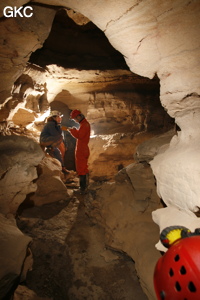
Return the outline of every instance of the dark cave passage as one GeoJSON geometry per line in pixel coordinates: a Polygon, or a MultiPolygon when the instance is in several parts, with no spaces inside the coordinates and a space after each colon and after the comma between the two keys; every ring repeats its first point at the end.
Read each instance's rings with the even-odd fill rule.
{"type": "Polygon", "coordinates": [[[113,48],[104,34],[99,28],[90,21],[87,24],[81,25],[76,24],[68,15],[65,9],[59,9],[56,14],[53,22],[51,31],[42,48],[35,51],[31,56],[29,62],[44,67],[53,64],[67,68],[83,70],[106,70],[121,69],[128,70],[128,68],[122,54],[113,48]]]}

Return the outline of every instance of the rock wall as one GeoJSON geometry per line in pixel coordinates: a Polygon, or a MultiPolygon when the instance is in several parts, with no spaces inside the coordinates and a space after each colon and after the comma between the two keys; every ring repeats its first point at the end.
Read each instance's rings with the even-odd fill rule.
{"type": "MultiPolygon", "coordinates": [[[[156,72],[160,80],[161,89],[160,96],[161,102],[171,116],[175,118],[176,122],[181,129],[181,133],[173,139],[167,151],[157,158],[151,164],[158,183],[158,191],[164,202],[169,203],[170,201],[170,206],[177,207],[177,203],[181,204],[181,209],[185,210],[186,202],[192,203],[190,209],[199,206],[199,200],[198,189],[196,185],[193,193],[193,174],[197,175],[195,180],[199,181],[199,168],[195,162],[199,160],[198,156],[199,140],[199,79],[200,73],[199,56],[200,52],[199,29],[199,2],[195,1],[147,1],[128,1],[122,5],[120,0],[117,5],[110,0],[106,11],[104,8],[105,2],[94,2],[83,1],[80,5],[79,1],[73,1],[73,4],[70,0],[66,2],[71,8],[80,12],[94,22],[97,26],[103,30],[113,46],[118,50],[126,57],[126,61],[131,70],[135,73],[152,78],[156,72]],[[171,182],[171,170],[167,173],[169,162],[172,167],[174,177],[183,179],[172,185],[169,184],[164,187],[164,182],[171,182]],[[183,184],[187,189],[185,202],[183,199],[181,191],[183,184]],[[179,154],[178,148],[185,153],[182,160],[179,154]],[[175,164],[173,162],[177,154],[179,157],[175,164]],[[109,9],[112,5],[117,6],[115,10],[109,9]],[[169,199],[169,188],[173,197],[169,199]],[[159,166],[161,159],[163,172],[159,166]],[[191,163],[186,165],[188,158],[191,163]]],[[[171,220],[172,225],[179,220],[171,220]]]]}
{"type": "Polygon", "coordinates": [[[11,297],[12,293],[19,283],[25,280],[27,271],[32,268],[33,259],[29,247],[32,240],[29,236],[23,234],[18,228],[16,221],[22,204],[32,206],[39,206],[60,200],[65,202],[69,197],[66,187],[61,179],[61,166],[56,159],[46,157],[40,146],[33,139],[23,136],[9,135],[0,137],[0,154],[1,158],[0,169],[0,222],[1,226],[0,235],[0,241],[1,245],[0,252],[0,261],[1,265],[0,278],[0,291],[1,299],[11,297]]]}
{"type": "MultiPolygon", "coordinates": [[[[199,176],[199,114],[200,110],[199,103],[199,71],[200,67],[199,60],[200,52],[199,29],[200,5],[198,1],[181,0],[167,1],[150,0],[146,1],[134,1],[130,0],[125,2],[112,0],[108,1],[85,0],[81,2],[77,0],[53,1],[44,0],[36,1],[47,5],[41,7],[34,4],[34,17],[27,20],[19,17],[7,19],[3,18],[0,24],[1,38],[0,50],[3,55],[1,59],[0,87],[1,121],[14,117],[13,112],[18,114],[14,119],[19,126],[20,114],[26,116],[25,125],[32,121],[35,116],[29,108],[34,106],[35,97],[31,98],[29,93],[29,104],[26,108],[15,95],[11,95],[12,86],[22,74],[32,52],[41,47],[49,32],[52,21],[56,10],[48,5],[65,6],[81,13],[96,24],[105,34],[113,46],[124,55],[127,64],[132,72],[152,79],[156,73],[160,81],[160,101],[170,116],[174,118],[181,130],[171,141],[168,147],[162,148],[160,153],[150,163],[156,177],[158,194],[168,207],[152,214],[155,220],[162,229],[166,225],[187,224],[189,228],[194,227],[199,227],[199,219],[193,214],[199,208],[199,192],[198,188],[199,176]]],[[[57,87],[54,85],[55,77],[48,81],[50,87],[48,99],[50,103],[62,88],[62,79],[57,87]]],[[[45,110],[46,104],[46,94],[45,85],[41,85],[42,94],[37,94],[45,110]]],[[[14,202],[9,209],[4,207],[5,199],[2,200],[2,209],[8,212],[17,210],[14,202]]],[[[76,73],[70,73],[72,77],[68,82],[73,90],[73,83],[76,73]]],[[[26,98],[24,87],[20,86],[21,96],[26,98]]],[[[22,5],[27,1],[16,1],[15,5],[22,5]]],[[[3,0],[0,5],[2,9],[7,3],[3,0]]],[[[17,203],[21,201],[16,194],[17,203]]],[[[8,177],[8,172],[3,174],[8,177]]],[[[87,108],[83,104],[83,109],[87,108]]]]}
{"type": "Polygon", "coordinates": [[[38,177],[37,174],[36,167],[42,159],[44,155],[42,150],[39,145],[30,139],[26,137],[10,136],[6,136],[0,138],[0,150],[1,156],[0,175],[1,173],[0,187],[1,191],[0,196],[0,211],[5,215],[10,214],[15,215],[19,206],[25,199],[27,194],[30,194],[36,191],[37,186],[33,181],[38,177]]]}
{"type": "MultiPolygon", "coordinates": [[[[155,180],[151,169],[149,163],[158,153],[159,149],[168,147],[170,141],[174,134],[174,129],[162,135],[158,135],[141,143],[135,150],[134,158],[135,162],[120,170],[115,177],[114,182],[100,184],[94,183],[91,187],[91,191],[85,200],[87,214],[92,218],[94,223],[101,224],[105,230],[106,245],[112,249],[125,252],[136,262],[136,268],[140,281],[142,287],[149,299],[155,299],[153,283],[153,275],[155,266],[160,254],[155,248],[159,233],[159,228],[152,222],[152,213],[156,210],[162,211],[162,205],[156,191],[155,180]]],[[[168,220],[165,217],[165,222],[168,220]]]]}
{"type": "Polygon", "coordinates": [[[0,216],[1,228],[0,237],[1,247],[0,251],[1,265],[0,279],[1,283],[0,290],[1,298],[8,297],[10,294],[12,287],[17,285],[22,280],[26,277],[26,272],[32,265],[32,257],[28,249],[31,238],[25,235],[17,228],[15,219],[19,206],[25,199],[27,195],[35,192],[38,186],[34,182],[37,177],[36,167],[42,159],[44,155],[39,145],[26,137],[12,136],[1,137],[0,142],[0,154],[1,158],[0,169],[0,216]],[[25,270],[23,274],[23,269],[25,270]]]}
{"type": "MultiPolygon", "coordinates": [[[[2,115],[5,125],[4,132],[12,125],[15,131],[19,128],[22,134],[33,136],[35,140],[39,141],[39,135],[44,125],[45,119],[49,112],[50,108],[58,110],[63,113],[63,125],[71,127],[77,124],[69,120],[69,115],[70,109],[79,108],[85,115],[91,125],[91,130],[90,149],[91,153],[89,161],[91,178],[97,180],[110,180],[122,168],[134,162],[133,154],[137,145],[143,141],[151,137],[158,132],[164,132],[174,127],[174,121],[166,112],[160,104],[158,96],[159,90],[159,84],[158,79],[154,78],[154,80],[144,79],[126,70],[113,70],[101,71],[99,70],[81,71],[74,69],[67,69],[52,65],[47,66],[49,70],[30,64],[25,69],[23,74],[15,81],[12,91],[12,95],[4,108],[4,116],[2,115]],[[25,132],[22,132],[22,128],[25,128],[25,132]],[[4,117],[6,112],[7,118],[4,117]]],[[[65,164],[68,169],[75,170],[74,154],[75,142],[69,134],[65,133],[65,142],[67,149],[65,157],[65,164]]]]}
{"type": "MultiPolygon", "coordinates": [[[[46,7],[40,7],[34,6],[34,13],[33,17],[29,18],[22,18],[18,17],[14,18],[4,18],[0,25],[1,37],[0,51],[3,55],[3,59],[1,60],[0,85],[1,96],[0,99],[0,104],[7,102],[10,96],[13,84],[18,78],[22,74],[23,70],[27,63],[32,52],[41,47],[44,41],[48,36],[55,13],[54,9],[46,7]]],[[[3,8],[8,5],[7,1],[2,1],[0,5],[1,5],[1,17],[3,12],[3,8]]],[[[15,6],[22,5],[26,2],[24,1],[16,1],[15,6]]]]}
{"type": "Polygon", "coordinates": [[[28,249],[28,247],[31,241],[30,237],[26,236],[18,229],[16,225],[16,221],[12,218],[9,219],[0,212],[0,243],[1,241],[0,258],[1,268],[0,273],[1,287],[0,285],[1,298],[3,299],[7,297],[11,296],[11,291],[12,287],[17,285],[20,281],[20,276],[23,281],[26,276],[26,270],[32,267],[32,258],[31,254],[28,249]],[[22,273],[24,276],[23,278],[22,273]]]}
{"type": "Polygon", "coordinates": [[[148,133],[144,132],[133,135],[135,134],[130,133],[122,134],[118,133],[111,135],[103,135],[95,136],[91,137],[89,145],[90,147],[89,168],[90,170],[90,178],[96,181],[101,180],[99,181],[106,180],[104,181],[112,180],[117,173],[122,169],[135,162],[133,153],[135,153],[138,145],[146,140],[148,140],[153,137],[155,133],[148,133]]]}
{"type": "Polygon", "coordinates": [[[153,276],[155,264],[159,257],[159,253],[155,250],[155,243],[157,239],[159,228],[152,222],[151,211],[160,206],[160,200],[156,193],[154,179],[152,172],[148,165],[138,163],[134,163],[123,169],[115,178],[115,182],[100,184],[94,184],[91,188],[91,193],[85,198],[86,211],[92,218],[94,223],[100,224],[105,230],[105,242],[107,247],[119,251],[125,252],[135,261],[135,265],[141,286],[149,299],[155,299],[153,284],[153,276]]]}

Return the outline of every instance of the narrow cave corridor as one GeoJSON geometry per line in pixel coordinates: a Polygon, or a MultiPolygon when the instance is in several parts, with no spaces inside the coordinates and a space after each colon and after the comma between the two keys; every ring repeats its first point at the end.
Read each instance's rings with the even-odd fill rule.
{"type": "MultiPolygon", "coordinates": [[[[51,65],[55,65],[60,77],[64,77],[63,70],[69,70],[69,78],[73,69],[81,71],[85,70],[85,80],[87,81],[87,71],[110,72],[107,79],[104,74],[104,80],[109,82],[105,87],[99,81],[97,88],[92,86],[88,93],[82,87],[77,95],[76,87],[71,92],[66,85],[48,104],[48,84],[45,85],[47,93],[40,95],[39,101],[41,113],[46,116],[46,110],[59,110],[63,115],[62,124],[69,127],[78,126],[75,122],[69,119],[71,109],[77,107],[85,110],[92,126],[91,139],[91,157],[96,156],[96,160],[91,159],[90,181],[94,186],[88,195],[92,195],[95,191],[95,186],[108,181],[112,182],[114,174],[121,170],[133,160],[131,148],[128,152],[122,149],[118,153],[118,141],[123,140],[132,147],[135,134],[157,132],[163,133],[168,130],[173,128],[174,122],[166,113],[159,103],[159,82],[158,78],[150,80],[131,74],[122,55],[111,46],[103,32],[90,22],[84,25],[77,25],[73,20],[69,18],[65,10],[58,10],[53,22],[51,31],[42,48],[32,54],[28,63],[30,67],[28,74],[31,78],[31,87],[38,79],[38,71],[34,79],[34,65],[45,70],[51,65]],[[116,78],[115,74],[120,69],[122,73],[121,82],[116,78]],[[111,145],[117,136],[115,150],[112,154],[111,145]],[[102,154],[102,148],[107,149],[108,154],[102,154]],[[99,140],[105,141],[105,145],[99,144],[99,140]],[[97,153],[100,157],[104,155],[104,161],[98,158],[97,153]],[[109,76],[115,78],[110,80],[109,76]]],[[[74,204],[70,210],[68,201],[58,201],[51,204],[45,204],[39,208],[33,206],[33,198],[28,196],[20,206],[17,221],[18,227],[26,234],[32,237],[34,242],[31,248],[34,259],[33,270],[27,274],[26,286],[41,296],[52,297],[56,300],[71,299],[96,299],[118,298],[147,300],[139,284],[134,264],[131,257],[120,251],[105,246],[103,228],[97,224],[92,224],[92,220],[87,217],[86,203],[82,196],[78,197],[80,204],[77,209],[77,201],[71,200],[74,204]],[[47,229],[51,210],[59,210],[59,205],[61,212],[55,213],[54,218],[59,218],[59,214],[66,213],[66,217],[72,220],[73,225],[64,244],[55,237],[51,238],[50,244],[46,247],[46,239],[50,238],[47,229]],[[35,226],[41,233],[34,233],[35,226]],[[75,208],[78,215],[72,213],[75,208]],[[54,249],[49,254],[49,247],[54,249]],[[51,262],[56,261],[56,268],[51,262]],[[41,226],[41,221],[47,224],[41,226]],[[39,223],[35,221],[39,218],[39,223]]],[[[64,163],[66,168],[71,171],[76,171],[75,160],[75,149],[76,141],[68,132],[63,132],[66,150],[64,163]]],[[[68,190],[74,191],[78,183],[75,177],[65,182],[68,190]]],[[[22,75],[15,83],[17,89],[20,83],[28,89],[30,85],[27,81],[27,77],[22,75]]],[[[62,229],[64,233],[63,239],[66,235],[66,228],[61,224],[56,226],[55,234],[62,229]]],[[[40,129],[43,123],[37,123],[37,128],[40,129]]],[[[76,86],[81,86],[82,82],[77,82],[76,86]]],[[[22,97],[27,98],[25,90],[22,97]]],[[[30,123],[27,127],[31,132],[30,123]]],[[[15,92],[15,97],[21,96],[15,92]]],[[[135,144],[139,143],[136,138],[135,144]]]]}
{"type": "MultiPolygon", "coordinates": [[[[174,119],[170,117],[161,105],[159,97],[160,89],[159,79],[155,76],[152,80],[137,75],[130,72],[122,54],[113,48],[102,31],[90,21],[81,16],[78,25],[69,17],[66,10],[58,9],[55,15],[50,33],[41,48],[32,53],[24,73],[15,82],[12,92],[13,99],[8,102],[14,102],[15,106],[8,119],[19,127],[26,128],[38,141],[40,132],[43,126],[49,110],[58,110],[64,115],[62,123],[65,126],[76,126],[75,122],[69,120],[69,112],[73,109],[80,109],[87,118],[91,126],[91,154],[90,158],[91,172],[91,179],[98,180],[111,180],[115,174],[119,170],[119,166],[126,166],[134,162],[132,144],[138,144],[136,135],[142,133],[145,140],[149,135],[163,133],[174,128],[174,119]],[[124,151],[117,146],[120,136],[125,136],[128,152],[124,151]],[[112,139],[117,140],[112,150],[109,145],[112,139]],[[34,120],[34,113],[37,113],[39,117],[34,120]],[[96,172],[92,171],[95,165],[96,172]]],[[[66,150],[65,157],[65,165],[67,169],[75,171],[74,151],[75,147],[75,140],[68,134],[64,132],[66,150]]]]}
{"type": "MultiPolygon", "coordinates": [[[[29,2],[16,0],[15,6],[33,6],[33,16],[29,18],[19,17],[7,18],[1,12],[0,33],[0,77],[0,191],[0,220],[1,224],[0,241],[2,246],[0,252],[0,294],[3,300],[81,300],[86,299],[96,300],[125,299],[156,300],[153,279],[156,262],[168,250],[159,242],[159,232],[167,226],[180,225],[187,227],[192,231],[199,226],[199,103],[199,3],[195,1],[185,1],[175,0],[171,2],[151,0],[143,1],[102,0],[64,1],[33,0],[29,2]],[[89,185],[86,195],[77,195],[79,180],[76,172],[75,153],[76,140],[66,132],[62,132],[66,146],[64,164],[70,174],[63,174],[60,162],[53,158],[40,147],[40,133],[51,111],[58,110],[63,114],[62,125],[69,127],[79,126],[68,117],[73,109],[80,109],[91,126],[89,166],[89,185]]],[[[3,0],[1,4],[2,11],[6,4],[3,0]]]]}

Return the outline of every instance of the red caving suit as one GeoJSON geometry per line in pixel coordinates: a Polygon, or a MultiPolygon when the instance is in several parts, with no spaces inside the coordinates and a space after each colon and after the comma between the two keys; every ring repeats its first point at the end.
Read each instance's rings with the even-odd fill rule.
{"type": "Polygon", "coordinates": [[[87,175],[85,174],[89,173],[88,166],[88,160],[90,152],[89,149],[88,145],[90,137],[90,125],[88,121],[84,118],[80,123],[80,127],[79,129],[73,128],[69,130],[72,136],[77,139],[76,144],[75,154],[76,166],[76,170],[78,175],[87,175]]]}

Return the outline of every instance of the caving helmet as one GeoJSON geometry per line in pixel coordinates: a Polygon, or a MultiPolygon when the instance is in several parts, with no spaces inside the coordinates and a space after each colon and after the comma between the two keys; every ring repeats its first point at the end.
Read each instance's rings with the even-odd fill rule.
{"type": "Polygon", "coordinates": [[[158,300],[200,300],[200,228],[196,229],[194,233],[193,233],[188,229],[182,226],[169,226],[161,232],[160,239],[164,246],[170,249],[159,259],[156,265],[154,273],[154,286],[157,297],[158,300]]]}
{"type": "Polygon", "coordinates": [[[82,114],[80,110],[74,109],[76,110],[74,110],[70,113],[70,117],[71,119],[75,119],[77,116],[82,114]]]}
{"type": "Polygon", "coordinates": [[[58,117],[63,117],[63,114],[60,112],[56,110],[54,110],[50,112],[50,117],[55,117],[60,116],[58,117]]]}

